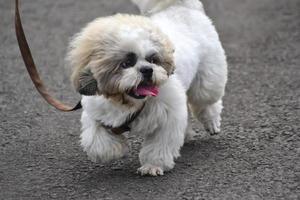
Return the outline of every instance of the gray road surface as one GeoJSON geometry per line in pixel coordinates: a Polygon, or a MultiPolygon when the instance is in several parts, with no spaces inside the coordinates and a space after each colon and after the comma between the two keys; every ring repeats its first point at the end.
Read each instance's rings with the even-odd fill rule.
{"type": "MultiPolygon", "coordinates": [[[[201,127],[198,140],[186,144],[174,170],[162,177],[155,178],[138,176],[134,173],[139,166],[138,155],[141,139],[134,137],[130,137],[132,149],[128,158],[105,165],[91,163],[79,146],[80,112],[68,114],[59,112],[48,106],[36,92],[25,70],[16,42],[13,26],[13,0],[0,0],[0,152],[0,199],[6,200],[13,199],[76,199],[81,200],[90,199],[135,200],[212,199],[268,199],[300,199],[300,140],[299,136],[300,96],[300,0],[204,0],[207,11],[216,24],[228,56],[229,66],[229,82],[225,99],[225,108],[223,116],[222,134],[216,137],[208,137],[201,127]]],[[[67,102],[75,102],[79,98],[71,89],[67,73],[64,72],[64,57],[69,38],[88,22],[97,17],[120,12],[138,13],[136,9],[126,0],[59,0],[23,0],[21,5],[24,24],[36,62],[44,79],[57,97],[67,102]]]]}

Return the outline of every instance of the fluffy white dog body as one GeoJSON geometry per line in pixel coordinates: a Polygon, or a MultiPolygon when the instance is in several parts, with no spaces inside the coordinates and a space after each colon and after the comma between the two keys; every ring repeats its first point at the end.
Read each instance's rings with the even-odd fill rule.
{"type": "Polygon", "coordinates": [[[192,112],[204,125],[209,132],[217,134],[220,130],[220,116],[222,109],[222,100],[227,79],[227,65],[225,55],[214,27],[209,19],[205,14],[202,3],[197,0],[133,0],[147,17],[127,15],[117,15],[95,20],[79,33],[72,41],[68,59],[73,68],[72,80],[75,87],[83,96],[82,100],[83,110],[81,121],[82,125],[81,143],[84,149],[92,160],[108,161],[124,156],[128,150],[125,137],[113,133],[107,126],[118,127],[125,123],[128,118],[141,110],[137,118],[130,124],[131,132],[145,136],[144,142],[139,156],[142,167],[138,169],[141,174],[160,175],[174,167],[174,159],[180,155],[180,149],[184,143],[185,134],[188,124],[188,103],[192,112]],[[85,80],[90,73],[91,77],[85,80]]]}

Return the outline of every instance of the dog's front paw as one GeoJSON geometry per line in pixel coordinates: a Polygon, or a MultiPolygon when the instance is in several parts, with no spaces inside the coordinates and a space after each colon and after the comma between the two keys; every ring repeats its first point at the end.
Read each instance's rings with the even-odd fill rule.
{"type": "Polygon", "coordinates": [[[164,175],[164,172],[162,168],[160,167],[149,164],[146,164],[144,165],[137,170],[138,173],[143,176],[147,175],[152,176],[160,176],[164,175]]]}
{"type": "Polygon", "coordinates": [[[127,154],[129,150],[129,149],[126,142],[126,138],[123,136],[115,136],[103,131],[104,132],[100,132],[100,131],[95,133],[90,131],[90,129],[87,129],[82,133],[81,138],[81,144],[91,161],[96,162],[100,161],[104,163],[107,162],[121,158],[127,154]]]}
{"type": "Polygon", "coordinates": [[[111,162],[111,161],[119,159],[125,156],[129,151],[128,147],[126,144],[118,143],[112,143],[114,144],[109,144],[110,146],[106,148],[104,144],[101,149],[101,147],[92,147],[95,149],[89,149],[91,150],[87,151],[88,156],[92,162],[100,162],[104,163],[111,162]]]}

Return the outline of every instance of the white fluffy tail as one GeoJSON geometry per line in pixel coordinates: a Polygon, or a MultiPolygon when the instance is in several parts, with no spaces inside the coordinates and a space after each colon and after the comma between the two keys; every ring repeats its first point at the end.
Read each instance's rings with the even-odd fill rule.
{"type": "Polygon", "coordinates": [[[145,14],[150,13],[155,13],[160,11],[168,7],[178,1],[176,0],[131,0],[132,2],[138,6],[141,12],[141,13],[145,14]]]}
{"type": "Polygon", "coordinates": [[[158,12],[167,8],[175,4],[181,5],[189,8],[194,9],[200,10],[204,12],[204,9],[202,4],[200,0],[180,0],[182,1],[176,0],[131,0],[132,2],[138,6],[142,14],[152,14],[158,12]]]}

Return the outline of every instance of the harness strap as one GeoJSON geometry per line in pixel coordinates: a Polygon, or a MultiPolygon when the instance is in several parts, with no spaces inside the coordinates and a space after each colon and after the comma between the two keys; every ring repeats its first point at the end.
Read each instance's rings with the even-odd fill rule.
{"type": "Polygon", "coordinates": [[[120,135],[126,132],[131,130],[130,125],[141,113],[145,106],[145,102],[140,109],[128,118],[127,119],[121,126],[117,127],[114,128],[114,127],[107,125],[105,125],[105,124],[101,122],[101,124],[105,129],[110,130],[111,130],[111,132],[117,135],[120,135]]]}

